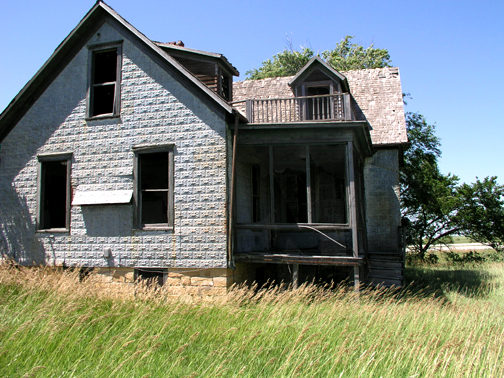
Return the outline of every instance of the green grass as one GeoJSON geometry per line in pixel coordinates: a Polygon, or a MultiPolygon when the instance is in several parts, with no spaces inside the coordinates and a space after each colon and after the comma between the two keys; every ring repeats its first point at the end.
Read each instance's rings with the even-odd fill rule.
{"type": "Polygon", "coordinates": [[[31,270],[0,267],[0,376],[87,376],[91,377],[156,376],[366,376],[504,376],[504,263],[487,263],[476,266],[411,267],[407,269],[408,287],[402,291],[383,290],[366,290],[358,296],[344,287],[331,291],[310,287],[284,291],[277,289],[259,292],[242,289],[230,293],[225,301],[214,303],[186,304],[164,299],[160,294],[139,295],[136,299],[104,297],[90,281],[79,283],[75,275],[43,269],[31,270]]]}

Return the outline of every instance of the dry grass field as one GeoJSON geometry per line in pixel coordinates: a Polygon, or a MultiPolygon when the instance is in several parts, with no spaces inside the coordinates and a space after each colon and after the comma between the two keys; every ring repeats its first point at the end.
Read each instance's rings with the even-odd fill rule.
{"type": "Polygon", "coordinates": [[[139,286],[134,298],[100,290],[92,276],[80,283],[78,273],[47,268],[21,268],[5,263],[0,266],[0,376],[154,377],[277,376],[373,376],[420,377],[443,376],[504,376],[504,263],[487,262],[481,264],[408,267],[409,286],[401,290],[365,289],[358,295],[344,285],[331,289],[307,285],[294,290],[278,287],[267,289],[234,288],[226,297],[210,303],[182,303],[166,297],[161,289],[155,290],[139,286]]]}

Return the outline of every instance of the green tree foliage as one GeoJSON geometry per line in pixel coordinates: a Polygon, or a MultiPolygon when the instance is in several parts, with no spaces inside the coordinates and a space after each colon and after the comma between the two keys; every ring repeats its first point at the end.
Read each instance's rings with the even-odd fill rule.
{"type": "Polygon", "coordinates": [[[388,50],[375,48],[373,44],[366,48],[358,44],[352,43],[353,36],[346,35],[344,39],[337,44],[335,49],[323,51],[322,55],[329,65],[339,71],[343,71],[359,69],[365,69],[390,67],[391,61],[388,50]]]}
{"type": "Polygon", "coordinates": [[[474,240],[487,245],[498,251],[504,251],[504,186],[498,184],[497,177],[487,177],[482,180],[477,179],[476,183],[470,184],[464,184],[460,186],[459,191],[462,202],[456,218],[458,224],[464,234],[474,240]]]}
{"type": "Polygon", "coordinates": [[[313,49],[305,48],[301,51],[286,50],[273,56],[273,58],[267,60],[262,63],[261,67],[246,72],[247,78],[253,80],[275,77],[291,76],[296,74],[303,66],[307,64],[314,55],[313,49]]]}
{"type": "Polygon", "coordinates": [[[443,175],[440,171],[436,160],[441,156],[439,139],[435,134],[435,126],[428,124],[423,116],[417,113],[407,113],[407,130],[410,144],[404,153],[404,160],[400,175],[401,191],[401,205],[406,243],[423,260],[427,251],[434,243],[447,236],[454,234],[459,230],[459,226],[455,223],[454,218],[460,206],[460,197],[457,190],[458,178],[452,175],[443,175]]]}
{"type": "MultiPolygon", "coordinates": [[[[323,51],[322,56],[332,67],[339,71],[359,69],[389,67],[391,63],[390,56],[387,50],[374,48],[373,44],[366,48],[352,42],[353,37],[347,35],[343,40],[336,45],[335,49],[323,51]]],[[[300,51],[295,51],[291,48],[283,51],[273,56],[274,57],[263,62],[261,67],[245,72],[248,79],[255,80],[273,77],[278,77],[295,75],[314,55],[314,51],[308,48],[304,48],[300,51]]]]}

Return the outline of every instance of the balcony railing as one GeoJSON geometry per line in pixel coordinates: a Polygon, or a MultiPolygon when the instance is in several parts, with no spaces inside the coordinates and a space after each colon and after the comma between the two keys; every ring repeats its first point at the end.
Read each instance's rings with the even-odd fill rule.
{"type": "Polygon", "coordinates": [[[336,94],[300,97],[269,99],[251,99],[242,101],[235,103],[239,108],[244,103],[248,121],[252,124],[277,123],[309,122],[320,121],[350,121],[356,119],[353,104],[353,100],[349,93],[340,93],[336,94]]]}

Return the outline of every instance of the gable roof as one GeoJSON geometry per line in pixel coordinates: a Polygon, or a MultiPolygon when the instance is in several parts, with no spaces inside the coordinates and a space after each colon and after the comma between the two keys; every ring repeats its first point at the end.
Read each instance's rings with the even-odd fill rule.
{"type": "Polygon", "coordinates": [[[336,70],[330,66],[318,56],[314,56],[295,76],[293,76],[289,82],[289,86],[293,86],[304,79],[305,79],[308,74],[312,72],[315,68],[319,68],[321,71],[334,80],[341,80],[342,84],[344,90],[348,91],[348,83],[346,77],[336,70]]]}
{"type": "MultiPolygon", "coordinates": [[[[385,67],[387,68],[357,70],[344,72],[351,93],[371,127],[370,131],[372,142],[375,147],[403,144],[407,142],[406,126],[399,71],[397,67],[385,67]]],[[[296,76],[271,78],[259,80],[249,80],[241,82],[235,82],[233,88],[233,100],[236,102],[248,99],[264,99],[294,97],[290,84],[296,76]]]]}
{"type": "Polygon", "coordinates": [[[27,84],[20,91],[0,115],[0,142],[4,138],[63,69],[69,61],[85,44],[90,36],[107,20],[112,20],[116,22],[145,47],[167,67],[172,69],[186,82],[227,113],[233,113],[233,109],[228,103],[200,81],[165,51],[135,28],[103,1],[97,1],[79,23],[59,45],[50,57],[27,84]]]}

